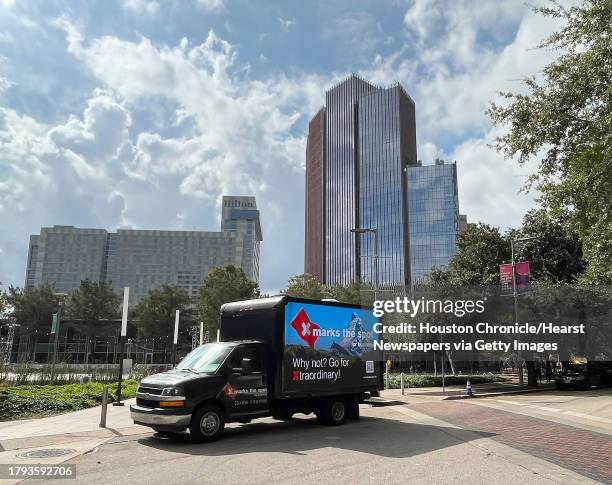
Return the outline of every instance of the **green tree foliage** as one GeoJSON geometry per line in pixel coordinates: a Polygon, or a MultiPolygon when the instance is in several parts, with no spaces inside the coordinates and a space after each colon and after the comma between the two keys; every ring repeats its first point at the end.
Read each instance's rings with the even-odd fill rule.
{"type": "MultiPolygon", "coordinates": [[[[2,317],[8,306],[6,293],[4,291],[0,290],[0,317],[2,317]]],[[[0,281],[0,286],[2,286],[2,284],[0,281]]]]}
{"type": "Polygon", "coordinates": [[[258,284],[248,279],[242,269],[229,265],[223,268],[219,267],[212,270],[204,280],[199,292],[197,305],[197,309],[199,318],[207,327],[212,336],[219,327],[220,323],[220,309],[223,304],[235,301],[258,297],[260,294],[258,284]]]}
{"type": "Polygon", "coordinates": [[[585,264],[582,258],[582,244],[578,236],[562,219],[554,218],[544,209],[529,211],[524,217],[522,227],[518,230],[511,230],[504,234],[500,233],[499,229],[485,224],[470,225],[466,231],[459,236],[457,252],[445,270],[435,270],[430,277],[434,285],[466,286],[481,285],[499,285],[499,264],[511,262],[511,239],[530,237],[535,239],[516,243],[515,248],[515,261],[526,260],[530,262],[531,280],[546,283],[574,283],[584,271],[585,264]]]}
{"type": "Polygon", "coordinates": [[[297,275],[289,278],[287,288],[282,293],[290,296],[314,299],[321,299],[325,297],[324,294],[325,287],[313,276],[307,273],[297,275]]]}
{"type": "Polygon", "coordinates": [[[21,332],[28,333],[43,329],[50,330],[53,312],[57,311],[58,299],[51,285],[45,284],[34,287],[30,287],[23,289],[10,286],[6,295],[6,304],[12,309],[10,315],[21,328],[21,332]]]}
{"type": "Polygon", "coordinates": [[[565,225],[562,220],[554,219],[543,209],[530,211],[525,215],[521,231],[522,237],[532,237],[536,239],[525,241],[516,246],[516,260],[526,260],[530,261],[531,278],[539,282],[558,283],[574,283],[584,270],[584,262],[582,258],[582,245],[577,234],[565,225]]]}
{"type": "Polygon", "coordinates": [[[182,288],[168,284],[163,284],[162,286],[149,290],[147,296],[140,301],[133,311],[135,316],[136,324],[144,336],[169,336],[173,335],[176,309],[181,312],[181,320],[191,317],[190,313],[187,309],[191,302],[188,293],[182,288]]]}
{"type": "Polygon", "coordinates": [[[357,304],[366,303],[364,299],[371,303],[373,293],[372,288],[358,283],[354,283],[348,286],[334,285],[330,286],[321,284],[313,275],[305,273],[289,278],[287,288],[280,293],[291,296],[319,300],[326,298],[339,300],[339,302],[357,304]]]}
{"type": "Polygon", "coordinates": [[[457,286],[484,285],[494,285],[499,283],[499,264],[510,259],[510,247],[509,243],[500,232],[498,228],[482,223],[469,225],[466,231],[459,236],[457,244],[457,251],[450,263],[447,270],[437,270],[432,273],[431,280],[433,284],[449,284],[457,286]]]}
{"type": "Polygon", "coordinates": [[[81,281],[79,288],[70,294],[67,303],[65,316],[77,320],[81,320],[95,325],[101,320],[114,318],[118,317],[119,310],[120,298],[113,290],[111,284],[106,282],[96,282],[86,279],[81,281]]]}
{"type": "Polygon", "coordinates": [[[326,286],[324,290],[325,298],[333,298],[343,303],[360,304],[372,304],[374,296],[374,293],[372,287],[357,283],[354,283],[348,286],[343,286],[339,285],[333,286],[326,286]]]}
{"type": "Polygon", "coordinates": [[[9,315],[19,326],[18,332],[21,345],[27,355],[31,354],[36,342],[47,339],[51,328],[52,316],[58,307],[58,298],[54,293],[53,287],[49,283],[35,287],[30,287],[23,289],[10,286],[6,295],[5,299],[9,315]]]}
{"type": "Polygon", "coordinates": [[[81,281],[79,288],[73,291],[69,296],[66,307],[65,316],[74,320],[80,320],[85,324],[86,344],[86,353],[85,362],[89,363],[89,356],[91,352],[90,343],[96,328],[102,320],[106,320],[118,317],[120,298],[113,290],[111,284],[106,282],[96,282],[86,279],[81,281]]]}
{"type": "Polygon", "coordinates": [[[526,94],[500,93],[506,99],[502,105],[492,104],[489,111],[494,124],[508,128],[507,132],[496,140],[495,147],[508,158],[516,158],[521,165],[533,157],[539,158],[539,169],[529,179],[527,189],[534,186],[543,193],[542,201],[545,207],[550,209],[554,217],[562,217],[570,228],[576,231],[582,242],[587,267],[580,281],[595,284],[612,284],[612,30],[612,2],[608,0],[585,0],[582,4],[565,8],[555,3],[552,8],[536,8],[543,15],[564,20],[565,26],[545,40],[539,47],[559,50],[558,58],[543,69],[541,82],[533,78],[525,79],[526,94]]]}

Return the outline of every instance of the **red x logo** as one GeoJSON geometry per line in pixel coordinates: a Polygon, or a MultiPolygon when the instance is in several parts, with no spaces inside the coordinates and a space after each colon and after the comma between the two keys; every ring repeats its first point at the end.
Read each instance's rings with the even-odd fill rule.
{"type": "Polygon", "coordinates": [[[311,321],[303,308],[295,316],[290,325],[297,333],[299,337],[307,343],[310,348],[314,350],[315,343],[318,337],[313,330],[321,328],[317,324],[311,321]]]}

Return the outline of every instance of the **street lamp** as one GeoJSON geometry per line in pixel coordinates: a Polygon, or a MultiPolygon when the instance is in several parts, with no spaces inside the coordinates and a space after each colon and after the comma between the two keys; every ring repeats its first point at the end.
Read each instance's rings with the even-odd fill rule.
{"type": "Polygon", "coordinates": [[[374,300],[377,300],[377,296],[379,284],[379,259],[378,236],[378,232],[377,228],[355,228],[350,230],[350,232],[357,234],[373,233],[374,237],[374,270],[375,274],[374,283],[374,300]]]}
{"type": "Polygon", "coordinates": [[[64,299],[67,297],[67,293],[57,293],[53,294],[58,298],[58,310],[54,316],[55,321],[55,325],[52,324],[52,333],[54,333],[53,354],[52,358],[51,373],[51,383],[53,383],[54,379],[56,361],[57,357],[59,332],[64,303],[64,299]]]}
{"type": "MultiPolygon", "coordinates": [[[[517,325],[518,323],[518,299],[516,280],[516,274],[514,252],[514,244],[517,243],[526,241],[536,239],[536,237],[533,236],[529,237],[524,237],[513,239],[511,239],[511,254],[512,276],[513,291],[514,309],[514,320],[517,325]]],[[[519,384],[521,387],[524,385],[523,366],[522,351],[519,344],[518,356],[519,362],[519,384]]],[[[520,344],[520,334],[518,334],[518,339],[520,344]]]]}

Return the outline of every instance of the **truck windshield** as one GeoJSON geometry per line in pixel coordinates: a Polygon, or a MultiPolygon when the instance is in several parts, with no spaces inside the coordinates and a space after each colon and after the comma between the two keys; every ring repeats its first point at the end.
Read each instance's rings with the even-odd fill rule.
{"type": "Polygon", "coordinates": [[[186,356],[176,367],[178,370],[188,370],[205,373],[214,373],[224,361],[227,356],[230,352],[232,347],[226,345],[215,343],[203,345],[195,349],[186,356]]]}

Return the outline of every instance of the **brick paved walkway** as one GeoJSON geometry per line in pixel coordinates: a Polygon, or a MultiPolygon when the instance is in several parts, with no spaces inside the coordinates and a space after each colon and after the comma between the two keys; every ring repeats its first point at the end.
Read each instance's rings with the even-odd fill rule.
{"type": "Polygon", "coordinates": [[[590,478],[606,483],[612,483],[612,438],[606,435],[544,420],[468,403],[464,401],[443,401],[409,405],[410,408],[465,429],[489,433],[493,433],[492,439],[590,478]]]}

